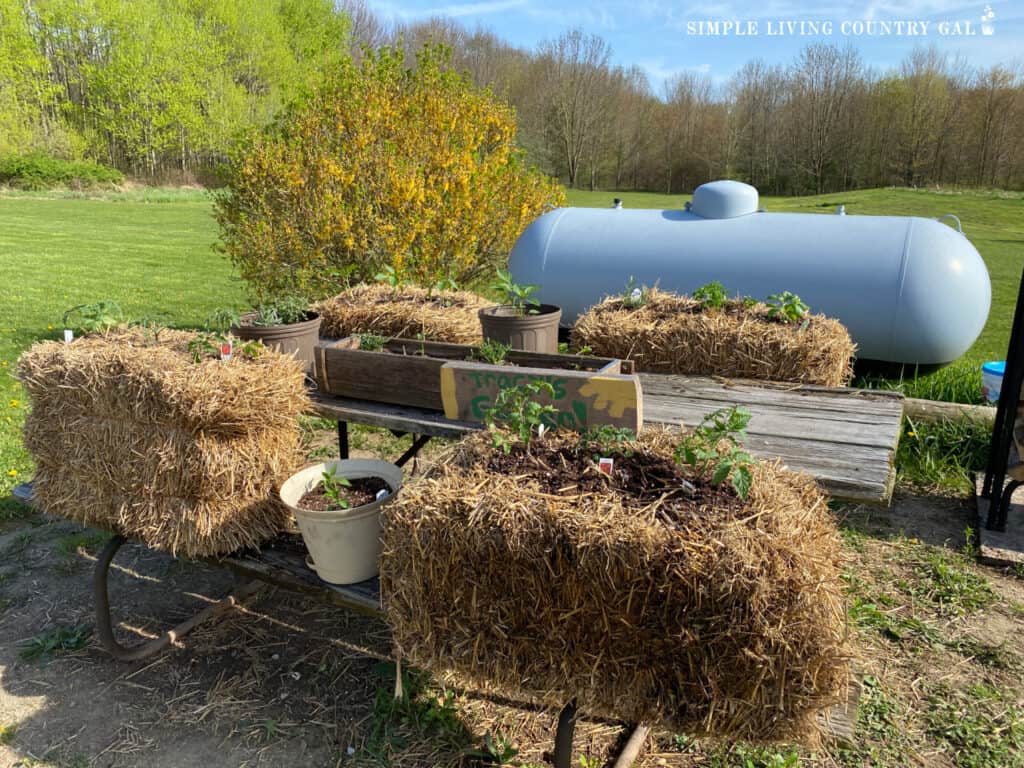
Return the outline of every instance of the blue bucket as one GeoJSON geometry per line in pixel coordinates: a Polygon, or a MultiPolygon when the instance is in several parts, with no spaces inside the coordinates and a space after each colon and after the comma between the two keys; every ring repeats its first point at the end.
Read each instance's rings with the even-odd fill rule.
{"type": "Polygon", "coordinates": [[[999,399],[1003,377],[1005,370],[1005,361],[993,361],[982,364],[982,387],[985,400],[990,403],[997,403],[999,399]]]}

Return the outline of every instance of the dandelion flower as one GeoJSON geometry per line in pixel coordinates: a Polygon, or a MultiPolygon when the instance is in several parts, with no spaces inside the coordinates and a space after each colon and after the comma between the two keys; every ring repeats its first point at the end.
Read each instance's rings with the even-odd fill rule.
{"type": "Polygon", "coordinates": [[[17,470],[12,468],[8,470],[7,475],[11,477],[15,477],[19,474],[17,470]]]}
{"type": "Polygon", "coordinates": [[[8,405],[12,408],[16,408],[20,405],[20,401],[16,399],[11,399],[8,405]]]}

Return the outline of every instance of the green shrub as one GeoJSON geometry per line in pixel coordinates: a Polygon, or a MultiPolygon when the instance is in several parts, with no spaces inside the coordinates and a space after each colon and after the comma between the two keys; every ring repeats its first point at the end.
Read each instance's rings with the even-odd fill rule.
{"type": "Polygon", "coordinates": [[[0,184],[21,189],[36,191],[57,187],[68,187],[79,188],[120,184],[125,180],[121,171],[90,161],[68,161],[52,157],[42,153],[29,154],[10,156],[0,159],[0,184]]]}
{"type": "Polygon", "coordinates": [[[270,128],[245,140],[234,152],[225,190],[215,197],[215,214],[221,229],[223,248],[257,297],[297,292],[311,299],[329,295],[347,284],[384,275],[396,286],[408,281],[430,286],[445,278],[464,283],[504,265],[508,252],[523,228],[549,204],[561,204],[565,194],[553,180],[525,166],[516,145],[513,109],[447,68],[444,50],[428,46],[418,55],[415,69],[406,66],[401,51],[386,49],[366,55],[361,64],[344,63],[309,97],[290,106],[270,128]]]}

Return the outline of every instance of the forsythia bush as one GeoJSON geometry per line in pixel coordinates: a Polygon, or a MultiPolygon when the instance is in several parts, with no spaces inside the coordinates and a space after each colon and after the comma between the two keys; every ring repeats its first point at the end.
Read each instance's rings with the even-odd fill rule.
{"type": "Polygon", "coordinates": [[[401,278],[428,285],[445,278],[463,282],[503,262],[520,231],[549,204],[562,205],[565,197],[559,184],[525,165],[514,143],[515,125],[513,109],[446,68],[446,51],[428,45],[418,57],[416,68],[406,68],[401,52],[389,49],[367,54],[360,66],[348,62],[309,98],[290,107],[270,129],[240,145],[230,171],[229,184],[214,204],[225,250],[258,296],[299,292],[309,297],[328,295],[344,284],[370,279],[390,264],[401,278]]]}

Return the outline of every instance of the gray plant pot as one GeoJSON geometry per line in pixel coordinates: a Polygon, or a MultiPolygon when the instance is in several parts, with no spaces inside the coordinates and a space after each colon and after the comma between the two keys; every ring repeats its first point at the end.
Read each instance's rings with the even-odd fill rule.
{"type": "Polygon", "coordinates": [[[284,354],[291,354],[305,364],[306,371],[311,375],[315,375],[315,358],[314,351],[318,342],[321,319],[317,313],[309,312],[306,320],[297,323],[266,326],[251,325],[251,321],[256,313],[249,313],[242,316],[240,325],[231,329],[232,334],[243,340],[259,340],[267,347],[284,354]]]}
{"type": "Polygon", "coordinates": [[[479,313],[484,338],[508,345],[514,349],[533,352],[554,354],[558,352],[558,338],[559,324],[562,312],[558,306],[543,304],[537,307],[537,313],[522,315],[510,305],[500,305],[483,309],[479,313]]]}

